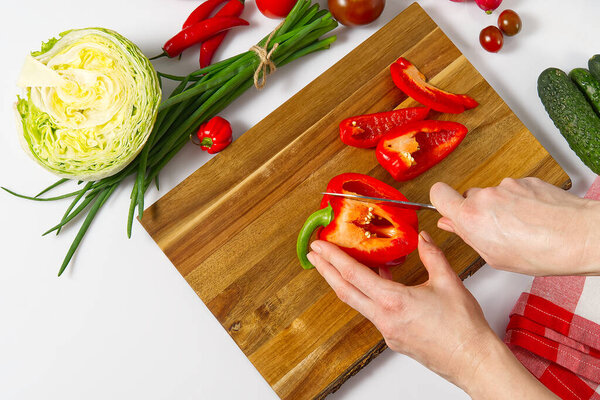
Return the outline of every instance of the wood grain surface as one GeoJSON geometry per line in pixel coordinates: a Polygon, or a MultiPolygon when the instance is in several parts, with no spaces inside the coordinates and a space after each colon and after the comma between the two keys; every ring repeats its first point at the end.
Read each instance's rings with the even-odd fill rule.
{"type": "MultiPolygon", "coordinates": [[[[332,392],[385,348],[382,337],[370,322],[341,302],[317,272],[302,270],[295,256],[296,236],[305,219],[319,207],[320,195],[331,178],[341,173],[356,172],[371,175],[398,188],[412,201],[427,202],[429,189],[436,181],[444,181],[461,192],[471,187],[496,185],[505,177],[536,176],[559,186],[567,185],[570,179],[491,87],[416,2],[379,31],[157,202],[144,213],[142,224],[274,390],[282,399],[304,399],[321,398],[332,392]],[[479,107],[459,115],[432,114],[431,118],[452,120],[465,124],[470,132],[458,149],[439,165],[410,182],[397,183],[378,165],[374,151],[347,147],[339,140],[338,123],[349,116],[388,110],[416,104],[394,86],[389,74],[389,65],[402,55],[418,67],[433,84],[456,93],[467,93],[481,103],[479,107]]],[[[420,211],[420,229],[427,230],[444,251],[457,273],[464,277],[475,272],[482,263],[475,252],[455,236],[436,229],[437,213],[420,211]]],[[[425,281],[428,275],[414,252],[402,266],[394,270],[394,279],[411,286],[425,281]]]]}

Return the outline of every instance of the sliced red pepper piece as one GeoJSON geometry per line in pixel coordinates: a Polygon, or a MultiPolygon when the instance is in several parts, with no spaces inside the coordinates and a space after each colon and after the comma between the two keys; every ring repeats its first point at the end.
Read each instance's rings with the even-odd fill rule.
{"type": "MultiPolygon", "coordinates": [[[[321,204],[321,209],[309,217],[298,237],[297,252],[303,268],[308,269],[313,267],[306,258],[309,243],[312,233],[320,227],[317,237],[337,245],[348,254],[363,264],[373,268],[394,266],[403,263],[406,256],[416,249],[418,240],[418,222],[416,212],[391,205],[387,203],[370,203],[325,195],[321,204]]],[[[348,173],[334,177],[327,186],[327,192],[365,195],[406,201],[405,197],[396,189],[370,176],[354,173],[348,173]]]]}
{"type": "Polygon", "coordinates": [[[466,95],[462,94],[454,94],[440,89],[426,82],[426,77],[412,64],[406,59],[401,57],[396,62],[391,65],[391,72],[392,78],[396,86],[413,99],[434,110],[441,112],[458,114],[468,109],[474,108],[478,106],[478,102],[466,95]]]}
{"type": "Polygon", "coordinates": [[[362,148],[371,148],[375,147],[381,138],[392,129],[412,121],[424,120],[429,113],[429,109],[425,107],[413,107],[384,112],[353,117],[343,120],[340,124],[340,137],[343,143],[352,146],[362,148]]]}
{"type": "Polygon", "coordinates": [[[462,141],[469,130],[463,125],[455,122],[426,120],[411,123],[395,129],[386,134],[379,143],[376,150],[376,157],[380,164],[398,181],[406,181],[412,179],[428,170],[448,156],[462,141]]]}

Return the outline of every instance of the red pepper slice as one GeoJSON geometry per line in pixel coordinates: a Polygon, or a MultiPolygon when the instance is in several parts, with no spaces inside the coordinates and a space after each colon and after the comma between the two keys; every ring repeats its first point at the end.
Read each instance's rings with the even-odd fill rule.
{"type": "MultiPolygon", "coordinates": [[[[220,46],[228,32],[225,31],[203,42],[201,46],[199,60],[201,69],[210,65],[213,57],[216,51],[220,46]]],[[[244,0],[229,0],[225,5],[214,17],[239,17],[242,13],[244,9],[244,0]]]]}
{"type": "Polygon", "coordinates": [[[249,23],[243,19],[231,17],[214,17],[199,22],[183,30],[167,41],[163,48],[164,52],[167,56],[172,58],[178,56],[186,49],[196,44],[206,40],[219,33],[236,26],[245,25],[249,25],[249,23]]]}
{"type": "MultiPolygon", "coordinates": [[[[407,255],[416,249],[418,240],[418,222],[416,212],[385,203],[370,203],[325,195],[322,200],[321,209],[309,217],[299,235],[297,243],[297,253],[303,268],[309,269],[313,267],[306,257],[308,246],[312,233],[321,226],[317,238],[336,244],[348,254],[360,262],[372,268],[393,266],[401,264],[407,255]]],[[[356,173],[346,173],[334,177],[327,186],[327,192],[356,194],[407,201],[405,197],[396,189],[372,177],[356,173]]]]}
{"type": "Polygon", "coordinates": [[[395,63],[391,65],[391,72],[392,78],[396,86],[409,96],[424,105],[434,110],[441,112],[458,114],[468,109],[474,108],[478,106],[478,102],[466,95],[459,95],[447,92],[427,83],[424,75],[412,64],[406,59],[401,57],[395,63]]]}
{"type": "Polygon", "coordinates": [[[362,148],[371,148],[375,147],[381,138],[392,129],[412,121],[424,120],[429,113],[429,109],[425,107],[413,107],[390,111],[353,117],[343,120],[340,124],[340,137],[343,143],[352,146],[362,148]]]}
{"type": "Polygon", "coordinates": [[[189,16],[183,24],[182,29],[185,29],[195,24],[208,18],[215,9],[221,4],[228,0],[207,0],[198,6],[189,16]]]}
{"type": "Polygon", "coordinates": [[[398,181],[405,181],[410,180],[428,170],[448,156],[462,141],[469,130],[463,125],[455,122],[426,120],[411,123],[390,131],[379,143],[376,150],[376,157],[380,164],[398,181]]]}
{"type": "Polygon", "coordinates": [[[226,120],[218,116],[201,125],[197,133],[198,140],[202,150],[206,151],[210,154],[214,154],[219,152],[226,148],[230,144],[232,143],[232,129],[230,123],[226,120]]]}

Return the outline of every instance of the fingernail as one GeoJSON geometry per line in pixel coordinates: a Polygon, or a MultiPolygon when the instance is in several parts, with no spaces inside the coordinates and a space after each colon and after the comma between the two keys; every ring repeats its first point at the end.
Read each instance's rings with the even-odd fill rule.
{"type": "Polygon", "coordinates": [[[321,246],[318,243],[314,242],[310,244],[310,246],[312,250],[316,252],[318,254],[320,254],[322,249],[321,250],[321,246]]]}
{"type": "Polygon", "coordinates": [[[441,229],[450,232],[454,232],[453,228],[449,225],[443,222],[439,222],[438,220],[437,226],[441,229]]]}
{"type": "Polygon", "coordinates": [[[314,259],[314,254],[311,252],[307,254],[307,258],[313,265],[315,264],[314,259]]]}
{"type": "Polygon", "coordinates": [[[426,231],[422,231],[420,234],[421,239],[428,243],[432,244],[433,243],[433,239],[432,238],[426,231]]]}

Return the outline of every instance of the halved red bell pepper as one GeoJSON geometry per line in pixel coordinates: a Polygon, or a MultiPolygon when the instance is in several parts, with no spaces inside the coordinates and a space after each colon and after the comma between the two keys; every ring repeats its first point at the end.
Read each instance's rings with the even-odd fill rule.
{"type": "MultiPolygon", "coordinates": [[[[310,269],[314,267],[307,259],[308,246],[313,232],[318,229],[317,239],[328,241],[337,245],[348,254],[363,264],[373,268],[394,266],[403,263],[406,256],[416,249],[418,241],[418,222],[416,212],[386,203],[369,203],[356,200],[325,195],[322,200],[320,209],[308,218],[299,234],[297,244],[297,254],[303,269],[310,269]]],[[[327,192],[355,194],[406,201],[405,197],[396,189],[372,177],[356,173],[346,173],[334,177],[327,186],[327,192]]]]}
{"type": "Polygon", "coordinates": [[[412,121],[424,120],[429,113],[429,109],[425,107],[413,107],[390,111],[347,118],[340,123],[340,137],[343,143],[352,146],[362,148],[371,148],[375,147],[384,134],[394,128],[405,124],[412,121]]]}
{"type": "Polygon", "coordinates": [[[381,139],[376,150],[376,157],[380,164],[398,181],[407,181],[419,175],[428,170],[448,156],[464,139],[468,131],[464,125],[455,122],[426,120],[414,122],[392,130],[381,139]]]}
{"type": "Polygon", "coordinates": [[[424,105],[434,110],[441,112],[458,114],[468,109],[474,108],[478,106],[478,102],[466,95],[462,94],[454,94],[440,89],[426,82],[426,77],[412,64],[406,59],[401,57],[395,63],[391,65],[391,72],[392,78],[396,86],[409,96],[424,105]]]}

